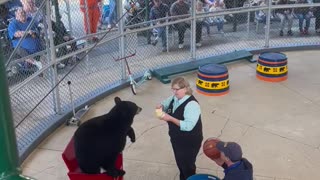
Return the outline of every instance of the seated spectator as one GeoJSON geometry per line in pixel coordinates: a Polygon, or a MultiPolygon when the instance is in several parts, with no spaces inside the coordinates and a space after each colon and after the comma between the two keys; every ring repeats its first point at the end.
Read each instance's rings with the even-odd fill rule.
{"type": "MultiPolygon", "coordinates": [[[[190,8],[189,4],[186,3],[185,0],[178,0],[174,3],[173,3],[170,9],[170,12],[171,16],[177,16],[182,15],[189,14],[190,8]]],[[[178,32],[179,40],[179,49],[182,49],[184,46],[184,36],[186,29],[190,27],[190,23],[186,22],[182,22],[174,25],[178,32]]],[[[181,16],[180,18],[177,19],[181,19],[181,16]]]]}
{"type": "MultiPolygon", "coordinates": [[[[151,8],[150,15],[150,20],[153,20],[163,18],[167,16],[169,12],[169,7],[165,4],[162,3],[162,0],[153,0],[154,4],[155,5],[151,8]]],[[[155,41],[154,40],[153,45],[156,45],[158,41],[157,39],[160,38],[162,39],[162,51],[165,52],[167,51],[166,31],[166,27],[158,27],[157,29],[156,27],[157,33],[157,37],[155,41]]],[[[157,24],[163,23],[166,21],[159,21],[161,22],[157,22],[157,24]]]]}
{"type": "Polygon", "coordinates": [[[16,10],[20,7],[22,7],[22,2],[21,4],[20,0],[11,0],[7,2],[6,1],[5,5],[9,12],[7,17],[7,21],[8,20],[14,19],[16,10]]]}
{"type": "Polygon", "coordinates": [[[225,175],[223,179],[226,180],[253,180],[253,167],[251,163],[246,159],[242,157],[242,150],[239,144],[238,144],[234,142],[225,142],[221,141],[216,144],[217,149],[219,150],[221,154],[220,158],[216,159],[212,159],[215,161],[217,165],[221,166],[224,170],[225,175]]]}
{"type": "MultiPolygon", "coordinates": [[[[52,23],[52,29],[55,34],[54,37],[54,42],[55,46],[70,41],[74,39],[67,31],[64,25],[61,21],[57,23],[58,22],[51,21],[52,23]]],[[[58,49],[57,57],[60,57],[67,54],[68,52],[68,50],[66,46],[63,46],[58,49]]],[[[71,51],[76,51],[77,49],[77,47],[76,42],[72,42],[70,45],[71,47],[71,51]]],[[[64,65],[68,62],[66,61],[59,64],[57,65],[60,67],[64,67],[64,65]]],[[[80,59],[76,56],[73,57],[77,60],[79,60],[80,59]]]]}
{"type": "MultiPolygon", "coordinates": [[[[215,16],[210,19],[216,24],[218,31],[218,32],[223,34],[224,33],[223,30],[223,26],[225,21],[224,16],[225,15],[221,15],[219,16],[215,16]]],[[[223,1],[222,1],[219,0],[215,1],[213,6],[210,8],[210,12],[223,11],[221,10],[225,9],[225,5],[223,1]]]]}
{"type": "Polygon", "coordinates": [[[26,16],[28,17],[35,18],[35,22],[38,26],[38,24],[43,22],[44,16],[41,10],[40,11],[38,14],[38,16],[36,16],[36,14],[39,9],[40,8],[36,7],[34,0],[21,0],[22,6],[24,11],[26,12],[26,16]]]}
{"type": "MultiPolygon", "coordinates": [[[[293,34],[292,30],[291,30],[293,22],[293,20],[292,9],[284,8],[282,9],[276,9],[276,14],[280,19],[281,20],[280,25],[280,31],[279,35],[282,36],[283,36],[284,32],[283,32],[286,21],[288,24],[288,29],[287,34],[288,36],[292,36],[293,34]]],[[[280,5],[289,4],[289,0],[278,0],[277,3],[277,5],[280,5]]]]}
{"type": "MultiPolygon", "coordinates": [[[[320,6],[315,7],[313,8],[313,12],[315,17],[315,31],[318,33],[320,33],[320,6]]],[[[313,3],[320,3],[320,0],[313,0],[313,3]]]]}
{"type": "MultiPolygon", "coordinates": [[[[173,3],[170,9],[170,12],[171,16],[177,16],[189,14],[190,9],[190,5],[183,0],[178,0],[174,3],[173,3]]],[[[174,25],[178,32],[179,40],[179,49],[182,49],[184,46],[184,36],[187,28],[190,28],[190,22],[179,22],[181,23],[177,23],[174,25]]],[[[201,24],[201,28],[196,28],[196,31],[200,34],[201,31],[202,33],[202,26],[201,24]]],[[[199,40],[199,35],[198,38],[196,41],[197,44],[201,46],[200,39],[201,41],[201,36],[199,40]]],[[[187,17],[177,17],[179,18],[174,18],[177,19],[183,19],[187,17]]]]}
{"type": "MultiPolygon", "coordinates": [[[[259,23],[263,23],[265,26],[266,24],[267,13],[266,10],[260,10],[255,12],[255,17],[256,19],[259,23]]],[[[266,6],[265,0],[259,0],[257,3],[258,6],[266,6]]]]}
{"type": "MultiPolygon", "coordinates": [[[[224,0],[224,2],[226,9],[238,8],[243,7],[244,3],[247,0],[224,0]]],[[[237,14],[231,14],[228,16],[227,16],[232,23],[233,25],[233,32],[236,32],[237,30],[238,20],[239,22],[240,18],[239,13],[235,13],[237,14]]]]}
{"type": "MultiPolygon", "coordinates": [[[[43,48],[40,41],[36,26],[32,26],[29,31],[25,31],[29,25],[31,21],[31,18],[27,18],[25,12],[21,7],[16,10],[15,17],[15,19],[10,22],[8,28],[8,34],[14,48],[17,48],[17,53],[20,57],[24,57],[38,52],[42,50],[43,48]],[[25,34],[26,34],[25,38],[21,41],[21,43],[19,47],[17,47],[19,41],[24,35],[25,34]]],[[[39,61],[39,57],[37,57],[38,59],[39,61]]]]}
{"type": "MultiPolygon", "coordinates": [[[[296,16],[299,20],[299,25],[300,35],[305,35],[309,34],[308,30],[310,26],[310,22],[311,20],[312,14],[310,10],[310,8],[306,7],[302,7],[304,8],[296,8],[295,7],[294,12],[296,16]],[[305,27],[303,27],[303,23],[304,19],[306,21],[305,23],[305,27]]],[[[306,4],[309,2],[306,0],[297,0],[296,3],[299,4],[306,4]]]]}

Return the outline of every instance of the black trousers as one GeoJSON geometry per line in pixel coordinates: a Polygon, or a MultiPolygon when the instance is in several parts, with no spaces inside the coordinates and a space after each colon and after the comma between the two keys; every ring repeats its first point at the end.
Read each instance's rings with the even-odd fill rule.
{"type": "Polygon", "coordinates": [[[314,12],[315,20],[315,30],[316,30],[320,29],[320,9],[318,6],[314,12]]]}
{"type": "Polygon", "coordinates": [[[202,136],[198,136],[198,137],[185,138],[185,137],[180,138],[175,137],[171,137],[171,142],[176,162],[177,165],[180,172],[180,180],[185,180],[189,177],[195,174],[196,174],[196,166],[195,164],[197,155],[200,149],[203,137],[202,136]]]}
{"type": "MultiPolygon", "coordinates": [[[[179,44],[183,44],[184,42],[184,38],[186,30],[191,27],[191,25],[187,23],[183,22],[181,23],[179,23],[175,24],[175,28],[177,29],[178,33],[179,40],[179,44]]],[[[204,23],[200,22],[196,22],[196,43],[199,43],[201,41],[202,29],[202,24],[204,23]]]]}

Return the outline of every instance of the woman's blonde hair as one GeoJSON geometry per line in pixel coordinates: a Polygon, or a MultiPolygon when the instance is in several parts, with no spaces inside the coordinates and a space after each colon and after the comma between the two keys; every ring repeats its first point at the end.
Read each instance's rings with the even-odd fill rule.
{"type": "Polygon", "coordinates": [[[186,88],[186,94],[188,95],[192,95],[193,91],[190,86],[189,82],[187,80],[186,81],[184,77],[178,77],[174,79],[173,78],[171,85],[172,88],[174,85],[178,85],[179,88],[186,88]]]}

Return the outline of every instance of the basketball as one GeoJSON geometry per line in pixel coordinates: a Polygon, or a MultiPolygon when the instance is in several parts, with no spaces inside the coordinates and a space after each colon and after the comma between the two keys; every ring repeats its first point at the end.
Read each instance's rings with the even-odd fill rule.
{"type": "Polygon", "coordinates": [[[215,138],[209,138],[204,142],[203,147],[203,151],[205,155],[211,159],[218,159],[220,156],[220,152],[216,147],[216,143],[220,141],[219,139],[215,138]]]}

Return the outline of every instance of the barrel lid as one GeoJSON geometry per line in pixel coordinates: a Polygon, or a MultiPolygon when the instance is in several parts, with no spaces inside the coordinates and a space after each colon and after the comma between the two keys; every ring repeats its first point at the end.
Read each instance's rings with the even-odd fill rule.
{"type": "Polygon", "coordinates": [[[224,74],[228,72],[228,68],[227,70],[226,66],[217,64],[208,64],[206,65],[200,66],[199,68],[199,72],[203,74],[210,75],[219,75],[224,74]]]}
{"type": "Polygon", "coordinates": [[[272,62],[279,62],[287,60],[287,56],[285,54],[277,52],[269,52],[265,53],[262,53],[259,57],[259,59],[272,62]]]}

